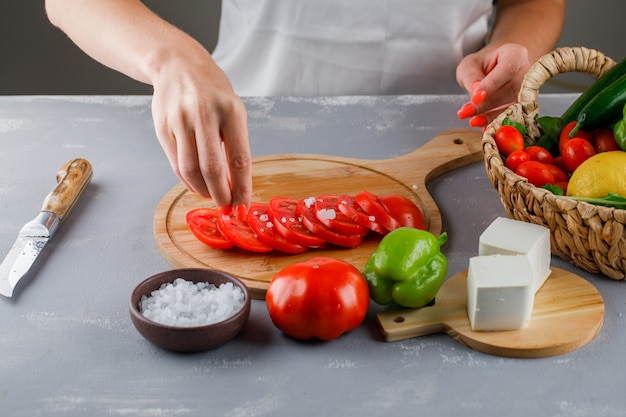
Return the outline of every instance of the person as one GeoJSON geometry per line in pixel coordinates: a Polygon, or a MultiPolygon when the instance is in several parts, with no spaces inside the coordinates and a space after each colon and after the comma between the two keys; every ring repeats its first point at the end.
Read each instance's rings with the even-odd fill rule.
{"type": "Polygon", "coordinates": [[[457,114],[460,118],[469,118],[471,126],[483,126],[504,106],[514,102],[524,75],[532,63],[555,46],[562,29],[565,17],[565,0],[353,0],[223,0],[217,47],[211,54],[196,40],[155,14],[139,0],[45,0],[45,7],[49,20],[63,31],[84,51],[99,62],[153,87],[152,110],[156,134],[174,172],[190,191],[213,199],[217,205],[243,217],[250,202],[252,190],[251,167],[246,108],[241,97],[292,95],[416,94],[468,92],[469,98],[457,114]]]}

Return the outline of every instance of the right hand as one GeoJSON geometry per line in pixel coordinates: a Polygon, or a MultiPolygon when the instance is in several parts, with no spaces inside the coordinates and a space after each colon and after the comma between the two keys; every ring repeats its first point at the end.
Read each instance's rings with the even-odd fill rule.
{"type": "Polygon", "coordinates": [[[243,102],[234,92],[230,83],[223,71],[214,63],[207,51],[187,59],[165,59],[157,76],[152,82],[154,89],[152,110],[156,133],[174,172],[189,190],[203,196],[212,198],[218,207],[249,206],[252,191],[251,170],[251,158],[248,140],[247,115],[243,102]]]}

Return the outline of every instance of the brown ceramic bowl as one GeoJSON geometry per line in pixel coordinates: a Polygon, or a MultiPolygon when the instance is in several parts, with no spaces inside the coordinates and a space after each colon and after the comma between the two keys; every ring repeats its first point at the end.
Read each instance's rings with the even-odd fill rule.
{"type": "Polygon", "coordinates": [[[211,349],[223,344],[237,336],[244,326],[250,314],[251,300],[249,293],[245,285],[238,279],[222,272],[208,269],[189,268],[187,269],[175,269],[159,273],[148,278],[135,287],[130,297],[129,306],[131,319],[134,325],[141,335],[154,344],[164,349],[181,352],[195,352],[211,349]],[[180,327],[162,324],[158,323],[143,316],[139,309],[139,303],[143,295],[149,296],[153,291],[157,290],[165,283],[171,283],[178,277],[195,283],[202,282],[208,282],[218,286],[223,283],[230,283],[242,289],[244,296],[244,306],[232,316],[222,321],[208,325],[189,327],[180,327]]]}

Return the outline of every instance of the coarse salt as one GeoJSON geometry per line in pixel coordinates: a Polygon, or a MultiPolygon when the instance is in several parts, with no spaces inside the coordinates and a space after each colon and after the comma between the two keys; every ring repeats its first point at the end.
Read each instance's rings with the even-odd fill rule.
{"type": "Polygon", "coordinates": [[[152,292],[150,296],[143,295],[139,303],[139,310],[146,318],[159,323],[179,327],[189,327],[206,325],[222,321],[232,316],[244,306],[244,295],[242,289],[230,283],[223,283],[218,286],[205,282],[194,283],[178,277],[173,283],[164,283],[159,289],[152,292]]]}

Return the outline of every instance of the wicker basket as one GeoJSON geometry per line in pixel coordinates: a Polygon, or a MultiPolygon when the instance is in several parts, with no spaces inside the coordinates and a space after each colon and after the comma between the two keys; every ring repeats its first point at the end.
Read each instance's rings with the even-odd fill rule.
{"type": "Polygon", "coordinates": [[[552,77],[564,72],[582,72],[598,77],[615,65],[615,61],[600,52],[585,48],[573,48],[560,48],[544,56],[532,66],[526,75],[519,93],[518,102],[508,108],[487,126],[482,141],[485,165],[489,179],[498,192],[505,209],[511,218],[544,226],[551,230],[551,253],[590,272],[599,272],[615,280],[624,280],[626,269],[626,210],[604,207],[557,196],[546,190],[534,186],[505,166],[494,140],[495,133],[506,117],[525,125],[533,138],[539,131],[535,119],[539,112],[537,101],[539,89],[543,83],[552,77]]]}

